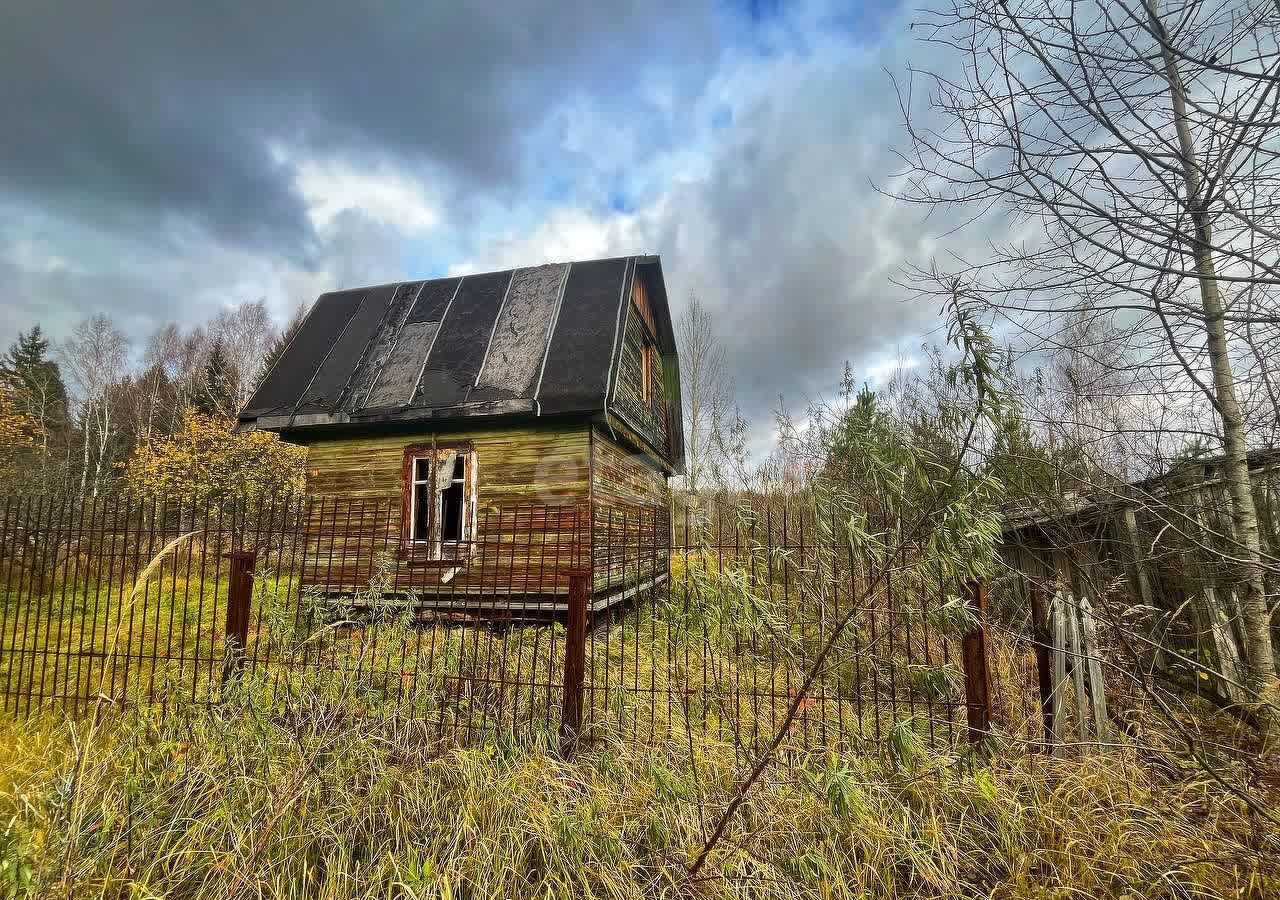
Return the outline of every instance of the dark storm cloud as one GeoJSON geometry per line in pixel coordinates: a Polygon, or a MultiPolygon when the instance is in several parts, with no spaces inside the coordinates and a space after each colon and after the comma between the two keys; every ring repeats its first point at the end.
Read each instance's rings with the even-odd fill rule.
{"type": "Polygon", "coordinates": [[[518,176],[521,136],[543,119],[549,106],[572,92],[619,100],[643,113],[643,102],[630,94],[636,71],[649,61],[708,59],[706,14],[695,5],[635,0],[546,4],[533,0],[455,5],[412,0],[367,4],[336,0],[177,3],[128,1],[104,3],[11,3],[0,32],[0,193],[70,220],[128,231],[194,223],[220,238],[299,255],[312,233],[288,171],[268,150],[274,140],[318,157],[340,156],[389,159],[396,164],[432,163],[450,174],[456,190],[513,184],[518,176]]]}
{"type": "Polygon", "coordinates": [[[883,66],[898,70],[913,48],[901,16],[877,32],[835,33],[816,19],[778,24],[779,31],[813,39],[776,41],[764,52],[718,44],[706,11],[678,1],[550,4],[527,0],[446,10],[431,2],[364,4],[323,0],[313,3],[87,4],[71,19],[34,3],[8,15],[0,39],[0,268],[0,345],[37,320],[61,336],[83,315],[106,310],[137,340],[162,321],[199,322],[225,304],[265,297],[279,316],[326,289],[428,273],[406,270],[406,232],[367,209],[343,208],[317,232],[295,187],[295,164],[339,162],[354,171],[390,172],[422,187],[438,220],[429,263],[444,268],[468,259],[481,269],[510,243],[518,265],[592,254],[661,252],[675,313],[694,289],[716,313],[743,408],[762,423],[782,393],[793,408],[832,391],[846,359],[861,369],[937,335],[938,309],[908,303],[890,280],[903,260],[923,258],[948,223],[878,195],[897,167],[890,149],[902,139],[896,102],[883,66]],[[282,162],[270,152],[275,141],[290,153],[282,162]]]}

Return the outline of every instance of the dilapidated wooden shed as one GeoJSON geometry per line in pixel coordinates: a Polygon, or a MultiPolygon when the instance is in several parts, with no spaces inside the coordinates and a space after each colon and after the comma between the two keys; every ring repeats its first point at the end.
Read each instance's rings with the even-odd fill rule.
{"type": "Polygon", "coordinates": [[[312,497],[304,587],[335,593],[359,591],[373,579],[386,593],[454,607],[509,605],[550,612],[562,611],[571,572],[590,574],[596,610],[618,602],[666,578],[669,541],[667,477],[682,471],[683,453],[678,359],[660,260],[652,255],[546,265],[341,291],[322,295],[240,416],[240,429],[267,429],[308,447],[307,491],[312,497]]]}

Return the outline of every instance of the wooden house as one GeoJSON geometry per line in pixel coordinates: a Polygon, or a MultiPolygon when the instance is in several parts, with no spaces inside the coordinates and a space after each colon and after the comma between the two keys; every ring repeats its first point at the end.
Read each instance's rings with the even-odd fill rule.
{"type": "Polygon", "coordinates": [[[331,593],[360,592],[373,580],[384,593],[453,608],[509,608],[552,613],[564,610],[570,574],[589,573],[597,611],[667,578],[669,531],[667,478],[683,469],[678,358],[660,260],[653,255],[545,265],[322,294],[241,415],[239,428],[275,430],[286,440],[307,446],[308,536],[303,586],[331,593]]]}

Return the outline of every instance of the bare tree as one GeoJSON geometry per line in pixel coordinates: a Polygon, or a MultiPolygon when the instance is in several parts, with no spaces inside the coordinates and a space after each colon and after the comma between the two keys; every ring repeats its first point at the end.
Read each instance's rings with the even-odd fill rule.
{"type": "Polygon", "coordinates": [[[708,310],[694,294],[690,294],[689,301],[679,321],[679,348],[681,367],[681,385],[683,390],[686,463],[685,483],[689,493],[696,496],[710,473],[710,456],[714,451],[713,431],[716,425],[727,414],[728,392],[724,368],[723,351],[716,338],[714,323],[708,310]]]}
{"type": "MultiPolygon", "coordinates": [[[[964,67],[958,74],[911,70],[929,86],[928,111],[918,116],[906,89],[902,102],[910,137],[908,186],[899,196],[924,204],[961,204],[987,224],[1011,213],[1019,241],[991,247],[981,260],[945,267],[964,277],[994,318],[1025,335],[1025,352],[1057,349],[1063,318],[1106,317],[1128,349],[1134,389],[1175,408],[1162,424],[1191,433],[1211,432],[1222,448],[1242,597],[1239,612],[1247,639],[1247,678],[1265,731],[1274,736],[1276,676],[1262,552],[1247,457],[1251,445],[1274,433],[1276,391],[1269,357],[1279,339],[1277,300],[1280,273],[1280,51],[1275,0],[1112,0],[1062,6],[1047,0],[970,0],[927,11],[916,29],[926,42],[958,52],[964,67]]],[[[941,273],[935,268],[910,273],[910,281],[941,273]]]]}
{"type": "Polygon", "coordinates": [[[146,367],[138,376],[131,396],[134,438],[139,443],[147,443],[157,431],[167,431],[173,426],[174,398],[182,351],[182,335],[176,325],[169,323],[156,329],[147,339],[143,359],[146,367]]]}
{"type": "Polygon", "coordinates": [[[124,376],[128,353],[128,341],[105,314],[97,314],[82,321],[60,348],[62,364],[69,377],[78,407],[77,414],[82,440],[81,492],[90,491],[96,496],[101,484],[114,427],[110,390],[124,376]]]}
{"type": "Polygon", "coordinates": [[[235,408],[231,413],[237,413],[248,400],[256,386],[267,355],[279,335],[263,299],[252,302],[243,303],[231,310],[223,310],[210,324],[209,331],[213,339],[219,341],[229,365],[229,375],[235,408]]]}
{"type": "MultiPolygon", "coordinates": [[[[180,417],[182,412],[196,405],[204,394],[206,365],[212,342],[205,328],[197,328],[182,336],[176,349],[175,362],[175,380],[177,400],[175,414],[180,417]]],[[[177,425],[175,420],[173,427],[177,425]]]]}

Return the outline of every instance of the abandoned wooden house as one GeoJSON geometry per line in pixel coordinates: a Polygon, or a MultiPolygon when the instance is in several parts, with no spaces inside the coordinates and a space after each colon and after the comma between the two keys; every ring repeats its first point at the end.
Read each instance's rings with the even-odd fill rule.
{"type": "Polygon", "coordinates": [[[452,609],[508,609],[553,614],[564,610],[571,574],[589,575],[594,610],[605,609],[667,578],[669,556],[668,477],[682,471],[683,453],[678,360],[660,259],[651,255],[547,265],[322,294],[241,415],[239,428],[272,430],[308,448],[307,491],[310,496],[303,587],[333,593],[362,591],[373,581],[382,592],[452,609]]]}

